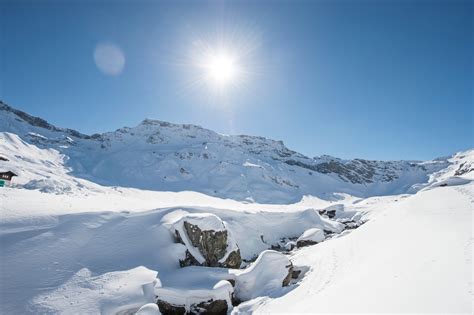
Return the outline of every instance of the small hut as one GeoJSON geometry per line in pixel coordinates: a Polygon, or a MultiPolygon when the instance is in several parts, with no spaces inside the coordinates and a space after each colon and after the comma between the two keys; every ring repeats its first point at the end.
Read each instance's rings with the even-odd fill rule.
{"type": "Polygon", "coordinates": [[[4,172],[0,172],[0,187],[3,187],[10,183],[12,179],[12,177],[17,176],[16,174],[11,171],[8,171],[4,172]]]}

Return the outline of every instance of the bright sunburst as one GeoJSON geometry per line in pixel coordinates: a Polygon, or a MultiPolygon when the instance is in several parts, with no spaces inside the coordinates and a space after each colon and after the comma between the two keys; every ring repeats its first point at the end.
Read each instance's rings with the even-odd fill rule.
{"type": "Polygon", "coordinates": [[[207,61],[203,67],[207,72],[206,76],[210,83],[218,87],[224,87],[230,84],[235,80],[237,80],[238,70],[237,60],[231,55],[225,52],[218,52],[217,54],[213,54],[209,56],[207,61]]]}
{"type": "Polygon", "coordinates": [[[260,45],[260,32],[250,26],[233,27],[223,25],[214,31],[203,36],[190,32],[189,46],[183,46],[183,59],[177,59],[177,64],[183,68],[182,76],[185,82],[180,93],[185,94],[190,94],[197,99],[204,97],[206,103],[229,107],[234,100],[241,99],[251,88],[255,88],[255,76],[261,74],[262,65],[257,57],[256,52],[260,45]]]}

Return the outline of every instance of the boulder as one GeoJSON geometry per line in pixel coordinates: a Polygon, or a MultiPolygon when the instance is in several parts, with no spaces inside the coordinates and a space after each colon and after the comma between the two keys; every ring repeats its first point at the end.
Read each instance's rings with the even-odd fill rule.
{"type": "Polygon", "coordinates": [[[198,213],[196,214],[187,214],[183,216],[176,222],[173,225],[174,232],[178,241],[185,245],[187,249],[185,259],[180,261],[181,267],[192,265],[215,267],[236,268],[240,267],[242,261],[238,246],[227,229],[225,224],[220,218],[215,215],[206,213],[198,213]]]}
{"type": "Polygon", "coordinates": [[[328,217],[329,219],[333,219],[337,216],[344,212],[344,206],[341,204],[337,204],[328,207],[324,209],[322,209],[318,211],[320,215],[324,215],[328,217]]]}
{"type": "Polygon", "coordinates": [[[184,305],[178,305],[172,304],[160,299],[157,299],[157,304],[162,315],[182,315],[186,314],[186,310],[184,305]]]}
{"type": "Polygon", "coordinates": [[[155,287],[155,293],[157,304],[161,313],[165,315],[202,314],[225,315],[231,307],[233,299],[234,288],[228,280],[221,280],[211,288],[206,288],[187,290],[173,288],[155,287]]]}
{"type": "Polygon", "coordinates": [[[191,314],[204,314],[223,315],[227,314],[228,308],[227,302],[224,300],[212,300],[211,298],[211,300],[192,305],[190,311],[191,314]]]}
{"type": "Polygon", "coordinates": [[[312,228],[307,230],[297,239],[296,244],[298,248],[306,246],[314,245],[320,242],[324,241],[325,238],[324,231],[320,229],[316,228],[312,228]]]}
{"type": "Polygon", "coordinates": [[[158,299],[157,304],[162,315],[182,315],[186,314],[217,315],[226,315],[228,311],[229,307],[225,300],[215,300],[211,299],[207,301],[191,304],[187,312],[185,305],[175,305],[162,300],[158,299]]]}
{"type": "Polygon", "coordinates": [[[285,244],[285,248],[288,252],[289,251],[293,250],[296,246],[296,242],[294,241],[290,241],[285,244]]]}
{"type": "Polygon", "coordinates": [[[326,213],[327,216],[332,219],[333,218],[335,217],[336,213],[336,209],[329,209],[331,210],[327,210],[326,213]]]}

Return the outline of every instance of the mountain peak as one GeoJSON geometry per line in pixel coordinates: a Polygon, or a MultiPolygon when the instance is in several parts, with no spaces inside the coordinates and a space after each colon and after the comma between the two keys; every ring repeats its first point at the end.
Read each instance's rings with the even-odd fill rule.
{"type": "Polygon", "coordinates": [[[209,195],[242,200],[273,203],[278,202],[296,202],[306,195],[328,198],[334,193],[346,193],[358,196],[368,196],[398,193],[414,192],[411,187],[415,184],[427,182],[430,175],[448,165],[447,161],[430,161],[421,163],[405,161],[392,162],[360,160],[343,160],[327,155],[311,158],[287,148],[283,142],[258,136],[240,135],[224,135],[192,124],[177,124],[149,118],[134,127],[124,127],[112,132],[88,136],[71,129],[59,128],[40,118],[15,109],[0,102],[0,130],[16,134],[28,143],[43,149],[54,149],[66,157],[67,165],[75,176],[85,178],[104,185],[123,186],[154,190],[178,191],[187,190],[202,192],[209,195]]]}

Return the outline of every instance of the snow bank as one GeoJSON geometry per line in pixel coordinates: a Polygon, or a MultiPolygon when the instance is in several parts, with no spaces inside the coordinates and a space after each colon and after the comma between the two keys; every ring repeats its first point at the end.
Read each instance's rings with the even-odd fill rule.
{"type": "Polygon", "coordinates": [[[288,281],[291,276],[292,264],[288,257],[281,253],[271,250],[266,250],[260,254],[255,262],[251,264],[251,266],[242,271],[232,271],[236,275],[235,294],[236,298],[242,301],[249,300],[261,296],[271,296],[282,292],[282,288],[285,281],[288,281]]]}
{"type": "Polygon", "coordinates": [[[370,207],[376,209],[370,221],[346,236],[323,242],[317,246],[306,247],[293,253],[291,259],[295,265],[311,266],[312,270],[308,272],[295,289],[278,298],[248,302],[242,310],[251,309],[256,313],[269,314],[284,312],[325,314],[332,313],[361,313],[365,314],[398,313],[424,314],[428,313],[459,314],[472,314],[472,207],[474,199],[473,183],[461,186],[449,186],[423,191],[409,197],[397,196],[397,200],[386,198],[372,199],[370,207]]]}
{"type": "Polygon", "coordinates": [[[137,311],[136,315],[161,315],[161,312],[160,312],[157,304],[153,303],[148,303],[143,306],[137,311]]]}
{"type": "Polygon", "coordinates": [[[464,185],[470,183],[472,180],[460,177],[453,176],[435,182],[425,189],[430,189],[438,187],[453,186],[464,185]]]}
{"type": "Polygon", "coordinates": [[[55,290],[38,296],[33,300],[38,313],[82,314],[115,314],[118,312],[139,307],[146,303],[153,302],[152,297],[145,294],[144,286],[156,285],[157,272],[148,269],[144,267],[139,267],[126,271],[121,271],[111,272],[94,277],[90,270],[84,268],[79,271],[69,280],[55,290]]]}
{"type": "Polygon", "coordinates": [[[335,233],[340,233],[344,228],[344,224],[323,217],[314,209],[309,209],[302,211],[292,211],[276,213],[263,211],[256,213],[246,213],[230,211],[228,212],[220,212],[219,215],[226,222],[228,229],[234,236],[239,246],[242,257],[246,259],[252,259],[261,252],[272,247],[272,245],[278,245],[283,238],[298,238],[306,230],[310,228],[316,228],[335,233]]]}
{"type": "Polygon", "coordinates": [[[320,229],[316,228],[312,228],[307,230],[297,239],[297,246],[300,247],[304,244],[311,244],[309,243],[315,244],[324,241],[325,238],[324,231],[320,229]]]}
{"type": "Polygon", "coordinates": [[[197,226],[203,231],[225,231],[225,226],[221,219],[217,216],[213,214],[207,213],[194,213],[192,214],[183,215],[173,226],[176,229],[180,229],[185,221],[192,224],[197,226]]]}

